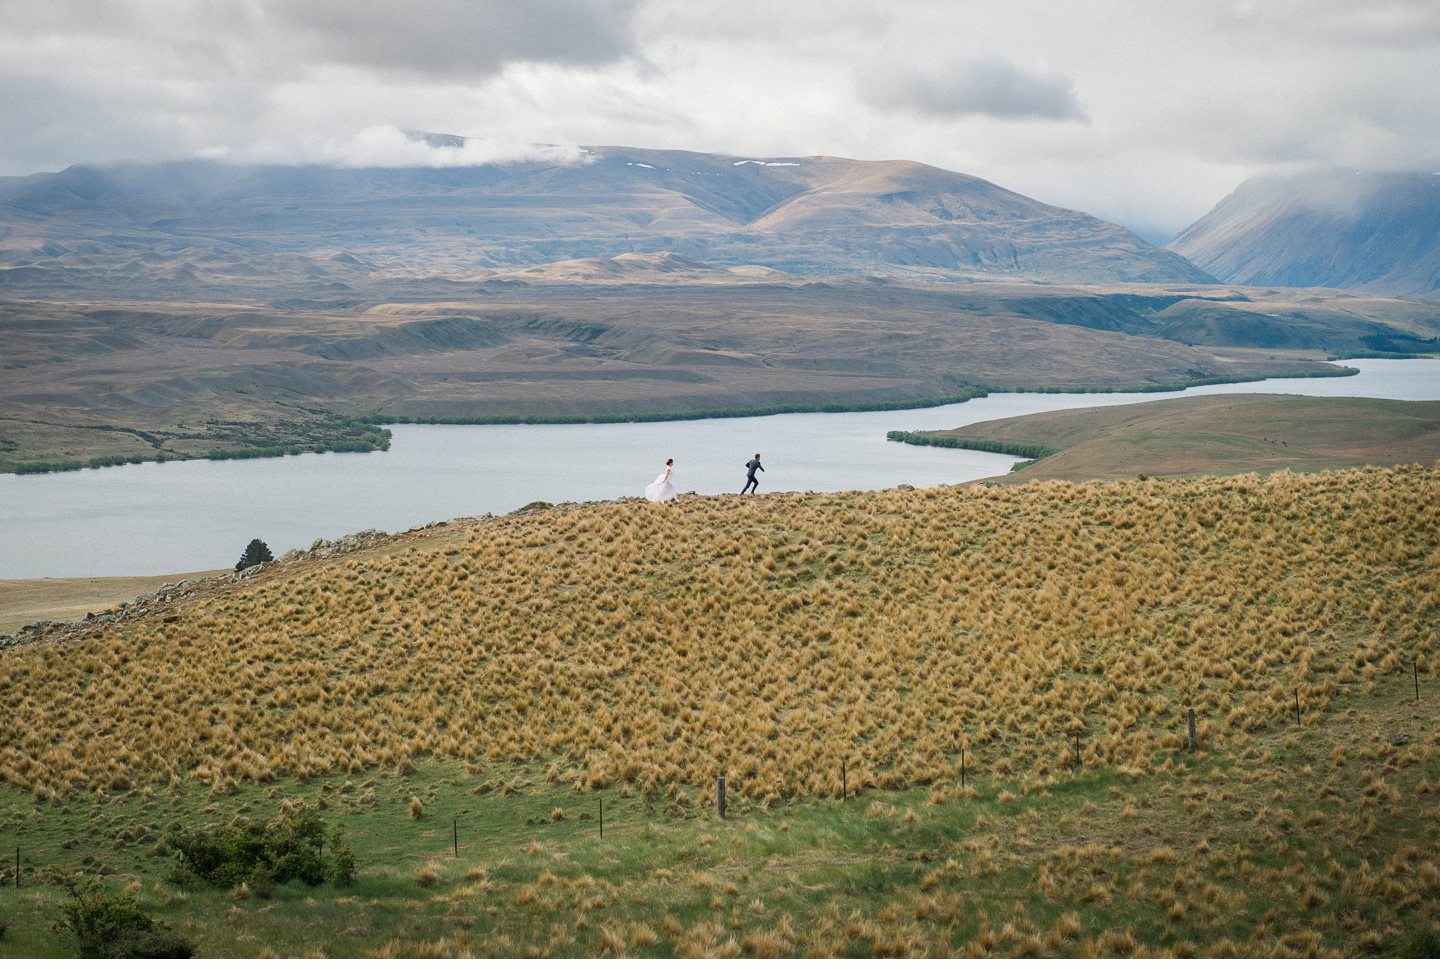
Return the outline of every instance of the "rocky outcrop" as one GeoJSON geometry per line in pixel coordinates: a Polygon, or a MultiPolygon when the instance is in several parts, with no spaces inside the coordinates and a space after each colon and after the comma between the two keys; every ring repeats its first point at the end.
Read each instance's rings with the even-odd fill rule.
{"type": "Polygon", "coordinates": [[[87,613],[83,619],[71,622],[43,620],[26,625],[11,635],[0,635],[0,649],[10,648],[44,638],[73,639],[95,626],[115,624],[170,611],[170,604],[193,595],[200,590],[212,589],[237,582],[240,577],[236,575],[184,581],[161,586],[155,593],[144,595],[102,611],[87,613]]]}
{"type": "Polygon", "coordinates": [[[395,536],[376,530],[363,530],[334,540],[318,539],[314,541],[308,550],[292,550],[284,554],[278,561],[282,563],[321,559],[371,548],[392,540],[395,536]]]}

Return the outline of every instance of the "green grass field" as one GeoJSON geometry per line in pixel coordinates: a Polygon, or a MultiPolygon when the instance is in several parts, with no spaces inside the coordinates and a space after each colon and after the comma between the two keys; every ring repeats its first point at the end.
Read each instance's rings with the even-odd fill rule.
{"type": "Polygon", "coordinates": [[[542,765],[488,765],[477,771],[427,761],[408,774],[382,771],[216,794],[195,786],[38,802],[8,790],[0,811],[2,836],[22,849],[22,886],[0,889],[1,954],[34,957],[73,956],[72,941],[52,931],[60,891],[40,883],[37,870],[56,863],[104,874],[115,890],[135,892],[148,913],[196,942],[199,956],[1011,956],[1440,955],[1440,874],[1436,871],[1437,684],[1427,676],[1419,705],[1405,671],[1395,671],[1353,705],[1297,728],[1281,708],[1273,726],[1237,755],[1177,752],[1150,778],[1084,765],[1032,784],[995,780],[982,769],[966,789],[865,790],[851,797],[739,806],[722,821],[696,790],[686,804],[621,790],[583,793],[546,783],[542,765]],[[270,900],[217,890],[182,890],[162,879],[174,853],[162,850],[166,830],[274,814],[283,798],[321,805],[359,852],[360,876],[348,889],[281,886],[270,900]],[[420,819],[410,817],[412,797],[425,805],[420,819]]]}

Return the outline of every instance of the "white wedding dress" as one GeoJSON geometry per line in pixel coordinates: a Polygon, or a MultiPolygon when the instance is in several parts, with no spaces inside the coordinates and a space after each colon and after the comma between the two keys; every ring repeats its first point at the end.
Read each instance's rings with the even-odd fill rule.
{"type": "Polygon", "coordinates": [[[671,479],[672,466],[667,466],[661,474],[645,488],[645,497],[652,502],[664,502],[676,498],[678,493],[671,479]]]}

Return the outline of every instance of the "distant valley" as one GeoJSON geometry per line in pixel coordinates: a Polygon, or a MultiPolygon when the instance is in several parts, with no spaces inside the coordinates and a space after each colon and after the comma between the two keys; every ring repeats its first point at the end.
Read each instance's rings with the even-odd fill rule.
{"type": "Polygon", "coordinates": [[[230,166],[209,162],[87,167],[0,182],[0,471],[72,466],[86,462],[383,446],[383,436],[359,420],[596,420],[909,404],[960,398],[984,389],[1132,389],[1336,371],[1324,358],[1351,353],[1428,353],[1440,346],[1440,306],[1429,302],[1305,289],[1226,285],[1178,254],[1151,246],[1117,225],[1029,199],[983,180],[914,163],[818,158],[767,159],[594,147],[582,163],[531,162],[449,169],[360,169],[230,166]]]}

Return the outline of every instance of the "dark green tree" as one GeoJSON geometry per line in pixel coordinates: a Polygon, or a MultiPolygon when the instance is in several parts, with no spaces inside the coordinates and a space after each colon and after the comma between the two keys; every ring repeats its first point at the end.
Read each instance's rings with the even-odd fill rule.
{"type": "Polygon", "coordinates": [[[214,886],[230,888],[244,881],[256,895],[265,898],[276,884],[297,880],[311,887],[325,883],[343,887],[352,884],[357,867],[353,851],[343,840],[343,832],[337,828],[330,833],[330,849],[326,852],[327,828],[317,808],[304,807],[270,821],[236,820],[226,826],[174,832],[169,836],[169,844],[180,851],[181,862],[171,874],[171,880],[183,885],[193,877],[214,886]]]}
{"type": "Polygon", "coordinates": [[[235,567],[236,571],[241,571],[255,565],[274,561],[273,555],[265,542],[258,538],[251,540],[235,567]]]}

